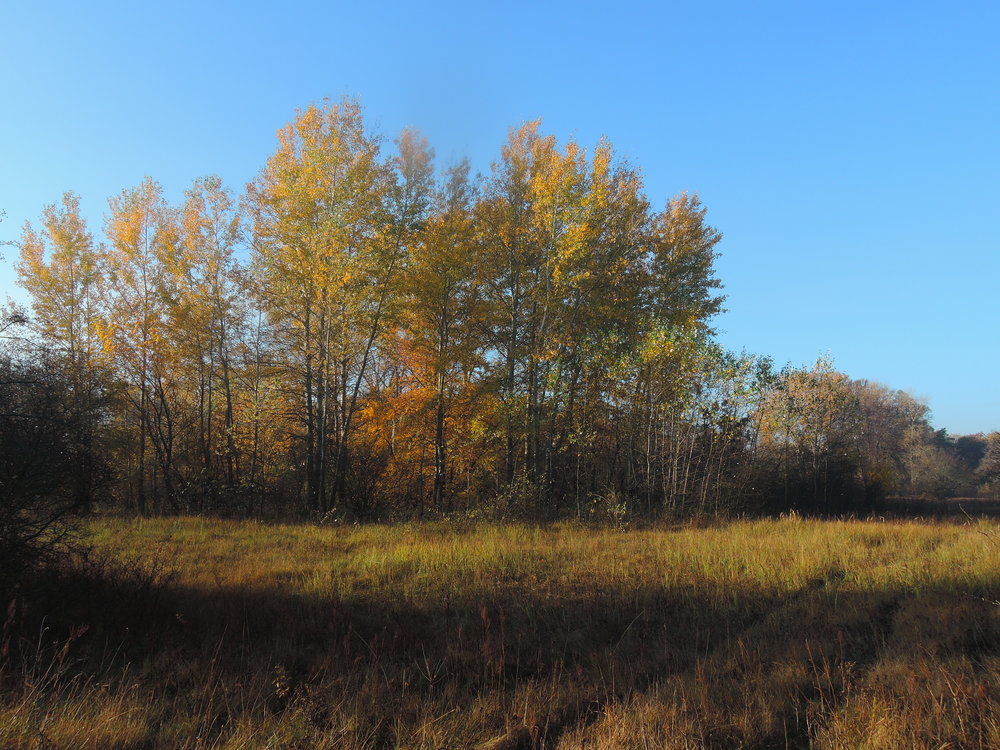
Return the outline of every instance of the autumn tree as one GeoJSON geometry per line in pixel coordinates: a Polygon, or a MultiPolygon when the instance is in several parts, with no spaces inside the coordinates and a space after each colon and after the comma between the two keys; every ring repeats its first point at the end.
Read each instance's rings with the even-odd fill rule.
{"type": "Polygon", "coordinates": [[[518,425],[526,422],[519,384],[525,362],[529,275],[536,261],[531,226],[530,174],[532,167],[532,146],[537,137],[538,121],[512,131],[484,186],[483,195],[476,207],[476,224],[483,243],[483,288],[488,307],[481,323],[488,350],[495,352],[494,365],[503,411],[503,464],[500,476],[503,484],[510,485],[514,480],[517,469],[518,425]]]}
{"type": "Polygon", "coordinates": [[[621,488],[648,512],[663,512],[675,516],[711,515],[758,507],[762,498],[755,488],[759,472],[758,449],[764,405],[772,393],[774,377],[768,358],[726,352],[707,337],[688,328],[663,327],[648,334],[627,367],[633,378],[622,378],[616,390],[620,396],[618,450],[627,461],[621,488]]]}
{"type": "Polygon", "coordinates": [[[812,367],[789,368],[782,372],[763,406],[762,440],[771,463],[770,476],[779,485],[773,489],[783,507],[826,512],[841,509],[851,502],[857,463],[857,447],[853,438],[857,429],[857,408],[849,377],[835,369],[829,357],[820,357],[812,367]]]}
{"type": "Polygon", "coordinates": [[[44,209],[41,234],[26,224],[21,241],[21,256],[17,271],[19,283],[31,295],[36,327],[43,337],[59,347],[75,362],[91,363],[100,349],[97,327],[102,281],[99,252],[80,212],[79,198],[72,193],[65,193],[59,206],[49,205],[44,209]]]}
{"type": "Polygon", "coordinates": [[[415,414],[420,423],[429,427],[420,439],[432,443],[432,464],[431,501],[438,510],[446,510],[452,505],[447,490],[452,466],[449,461],[449,445],[468,437],[468,422],[463,420],[465,430],[455,429],[454,405],[478,389],[473,376],[482,365],[483,345],[476,326],[481,310],[474,228],[472,217],[476,188],[470,177],[469,162],[463,161],[447,170],[443,183],[437,188],[418,237],[411,247],[405,272],[400,284],[401,303],[397,314],[399,339],[394,364],[398,369],[395,376],[409,378],[409,388],[417,398],[415,414]]]}
{"type": "Polygon", "coordinates": [[[722,310],[723,297],[715,292],[722,284],[713,274],[717,247],[722,235],[705,221],[706,211],[697,195],[684,193],[669,200],[664,210],[654,217],[650,233],[650,246],[646,258],[648,277],[648,313],[656,325],[689,329],[696,332],[711,332],[710,320],[722,310]]]}
{"type": "Polygon", "coordinates": [[[87,233],[74,195],[45,210],[41,230],[25,228],[20,279],[33,298],[37,334],[70,363],[106,373],[91,394],[118,397],[114,419],[104,412],[98,449],[121,468],[125,498],[143,513],[197,509],[279,513],[296,504],[318,515],[347,508],[351,514],[446,512],[484,502],[500,512],[546,515],[599,508],[683,515],[724,513],[770,497],[775,506],[831,511],[909,487],[937,493],[971,485],[972,463],[957,460],[958,474],[947,469],[959,448],[929,427],[924,407],[905,394],[838,373],[829,361],[774,374],[767,359],[723,351],[714,340],[713,321],[724,303],[715,269],[720,239],[697,195],[682,192],[655,210],[647,200],[641,172],[619,157],[605,138],[591,148],[544,133],[538,121],[513,128],[485,177],[472,177],[467,161],[435,175],[433,150],[416,131],[403,131],[390,152],[367,126],[356,100],[307,107],[279,132],[276,149],[239,201],[215,177],[198,180],[176,207],[151,178],[110,200],[103,246],[87,233]]]}
{"type": "Polygon", "coordinates": [[[400,140],[400,155],[388,163],[380,157],[380,140],[366,132],[360,105],[349,99],[322,108],[310,107],[279,133],[279,147],[257,179],[248,186],[248,205],[253,224],[253,255],[265,297],[263,305],[283,340],[288,373],[297,384],[302,406],[297,418],[304,425],[305,463],[305,497],[313,510],[326,510],[340,501],[349,469],[349,444],[357,410],[396,283],[413,235],[421,223],[431,183],[430,153],[422,139],[407,134],[400,140]]]}
{"type": "Polygon", "coordinates": [[[902,461],[906,474],[905,493],[909,495],[925,499],[939,500],[951,496],[958,496],[971,489],[969,472],[956,454],[945,430],[936,430],[923,421],[908,429],[902,444],[902,461]]]}
{"type": "MultiPolygon", "coordinates": [[[[398,306],[402,304],[401,275],[408,272],[411,255],[420,242],[432,201],[434,184],[433,153],[426,140],[414,130],[405,130],[396,142],[398,154],[388,160],[384,224],[373,253],[368,260],[365,275],[368,291],[362,299],[358,312],[364,335],[360,365],[348,392],[345,378],[345,397],[342,401],[340,418],[341,434],[337,447],[333,492],[333,506],[344,499],[345,484],[350,470],[349,457],[350,441],[364,382],[380,353],[378,344],[391,329],[390,321],[398,318],[398,306]]],[[[368,503],[362,500],[361,485],[356,483],[353,503],[355,512],[364,513],[369,511],[368,503]]],[[[380,385],[377,381],[369,391],[377,391],[380,385]]],[[[388,349],[394,348],[390,341],[388,349]]]]}
{"type": "Polygon", "coordinates": [[[638,175],[625,165],[615,163],[610,145],[602,141],[590,158],[573,141],[561,148],[552,136],[540,136],[537,121],[512,131],[477,206],[476,219],[483,249],[483,289],[487,305],[484,323],[498,391],[502,397],[505,446],[501,477],[504,483],[523,482],[536,501],[566,492],[555,487],[556,480],[573,461],[566,453],[587,449],[581,439],[603,405],[601,383],[613,360],[634,342],[635,319],[640,303],[640,272],[648,210],[638,175]]]}
{"type": "Polygon", "coordinates": [[[72,479],[76,504],[86,507],[92,500],[102,473],[100,438],[97,420],[100,411],[107,406],[107,375],[103,366],[99,333],[102,293],[104,288],[99,249],[80,212],[79,198],[72,193],[65,193],[59,205],[48,205],[43,212],[40,232],[26,224],[20,244],[20,262],[17,268],[19,284],[30,294],[33,313],[33,328],[41,338],[42,346],[53,353],[45,358],[48,367],[57,369],[67,388],[60,396],[78,415],[72,422],[75,448],[72,453],[78,463],[72,479]]]}
{"type": "MultiPolygon", "coordinates": [[[[338,417],[341,410],[330,409],[330,400],[346,405],[350,361],[356,356],[361,335],[354,323],[354,309],[358,303],[358,257],[370,252],[380,227],[381,199],[373,194],[384,192],[384,178],[378,165],[378,144],[365,133],[359,106],[347,101],[325,109],[311,106],[278,133],[279,145],[258,177],[247,188],[248,207],[253,223],[253,255],[263,306],[284,346],[284,362],[292,386],[298,391],[301,407],[295,418],[302,425],[305,460],[304,493],[308,506],[317,511],[325,509],[328,462],[327,442],[331,434],[331,412],[338,417]]],[[[333,429],[336,440],[343,431],[333,429]]]]}
{"type": "Polygon", "coordinates": [[[856,399],[857,419],[855,435],[861,485],[866,503],[873,504],[884,499],[889,492],[901,490],[905,486],[907,470],[905,464],[906,446],[912,443],[911,432],[923,427],[928,410],[927,406],[906,393],[866,380],[851,381],[851,388],[856,399]]]}
{"type": "Polygon", "coordinates": [[[179,211],[171,214],[175,227],[166,237],[171,241],[160,244],[163,294],[166,303],[167,339],[171,343],[174,376],[181,380],[183,417],[182,422],[189,441],[187,453],[199,456],[190,468],[186,483],[200,487],[199,492],[214,492],[219,474],[225,487],[232,491],[239,481],[239,457],[235,437],[235,380],[233,370],[233,350],[241,335],[243,310],[236,283],[239,270],[234,256],[241,237],[241,217],[237,204],[216,176],[195,181],[179,211]]]}
{"type": "Polygon", "coordinates": [[[986,490],[996,496],[1000,487],[1000,432],[992,432],[985,437],[986,444],[985,451],[976,471],[977,477],[983,484],[986,490]]]}
{"type": "Polygon", "coordinates": [[[112,360],[123,383],[127,401],[125,462],[131,475],[130,492],[143,515],[151,510],[148,497],[159,500],[157,475],[169,507],[178,509],[174,481],[174,408],[175,393],[171,357],[165,346],[167,331],[162,260],[166,249],[175,246],[174,225],[160,185],[148,177],[138,187],[124,191],[110,200],[105,229],[109,244],[102,257],[108,280],[104,301],[105,312],[101,323],[105,351],[112,360]],[[154,453],[154,463],[150,463],[149,449],[154,453]]]}

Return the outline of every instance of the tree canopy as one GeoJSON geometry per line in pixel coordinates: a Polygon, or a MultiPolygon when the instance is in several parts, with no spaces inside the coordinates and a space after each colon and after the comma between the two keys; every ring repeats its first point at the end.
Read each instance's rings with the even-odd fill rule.
{"type": "Polygon", "coordinates": [[[725,301],[714,269],[721,238],[696,194],[682,193],[655,209],[645,194],[642,175],[604,139],[589,147],[545,133],[537,120],[512,129],[486,175],[473,175],[467,161],[438,167],[427,139],[408,129],[390,146],[369,128],[358,101],[347,99],[303,109],[278,134],[277,148],[239,198],[214,177],[195,180],[181,205],[170,205],[151,177],[109,200],[103,239],[92,236],[73,193],[43,211],[40,229],[26,226],[21,243],[20,282],[31,296],[36,342],[63,359],[74,396],[87,416],[81,434],[106,465],[116,467],[114,482],[81,485],[80,492],[145,513],[195,511],[365,516],[453,511],[591,515],[612,512],[715,513],[768,505],[834,511],[914,486],[939,494],[960,475],[994,482],[993,447],[964,445],[952,469],[934,441],[924,404],[882,385],[852,380],[821,358],[815,367],[775,371],[767,358],[723,351],[714,341],[713,320],[725,301]]]}

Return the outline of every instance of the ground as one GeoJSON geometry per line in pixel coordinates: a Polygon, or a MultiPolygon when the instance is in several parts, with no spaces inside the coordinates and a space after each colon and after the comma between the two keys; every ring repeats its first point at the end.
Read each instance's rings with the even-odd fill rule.
{"type": "Polygon", "coordinates": [[[280,525],[187,518],[145,520],[99,519],[90,525],[92,553],[51,576],[43,594],[10,610],[3,636],[12,647],[0,694],[0,746],[15,748],[629,748],[895,748],[1000,747],[1000,528],[987,521],[816,521],[792,518],[614,531],[580,526],[441,524],[341,527],[280,525]]]}

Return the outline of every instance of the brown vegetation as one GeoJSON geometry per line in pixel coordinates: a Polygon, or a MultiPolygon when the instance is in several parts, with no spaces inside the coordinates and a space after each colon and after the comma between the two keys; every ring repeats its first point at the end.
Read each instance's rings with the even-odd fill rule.
{"type": "Polygon", "coordinates": [[[95,562],[67,567],[7,618],[0,744],[14,748],[341,747],[345,748],[804,747],[996,747],[1000,740],[995,708],[1000,699],[997,529],[994,525],[805,521],[796,518],[657,530],[610,531],[574,526],[278,526],[193,519],[94,522],[95,562]],[[156,562],[174,571],[169,579],[141,573],[156,562]]]}

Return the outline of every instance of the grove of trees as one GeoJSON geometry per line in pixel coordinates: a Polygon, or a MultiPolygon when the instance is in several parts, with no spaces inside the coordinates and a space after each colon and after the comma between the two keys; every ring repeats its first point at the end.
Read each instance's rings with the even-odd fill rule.
{"type": "MultiPolygon", "coordinates": [[[[358,102],[347,100],[303,110],[278,135],[278,147],[239,197],[213,177],[196,180],[180,205],[170,205],[152,178],[110,199],[101,238],[85,224],[77,197],[69,192],[23,232],[18,278],[31,297],[30,335],[19,326],[18,347],[59,377],[47,399],[73,412],[61,431],[69,475],[61,485],[77,508],[102,503],[143,513],[210,512],[362,518],[456,512],[531,515],[711,514],[767,507],[841,512],[905,490],[939,496],[999,481],[1000,447],[995,436],[962,446],[928,427],[926,406],[904,393],[842,375],[823,358],[814,367],[776,371],[766,358],[724,351],[713,339],[712,320],[723,304],[713,266],[720,237],[696,196],[682,193],[658,208],[647,201],[641,174],[603,140],[590,149],[543,133],[537,121],[513,129],[487,174],[474,176],[467,161],[439,168],[424,137],[405,130],[390,148],[368,128],[358,102]]],[[[2,380],[19,356],[8,346],[2,380]]],[[[0,382],[5,403],[24,397],[0,382]]],[[[4,475],[0,493],[16,492],[4,475]]]]}

